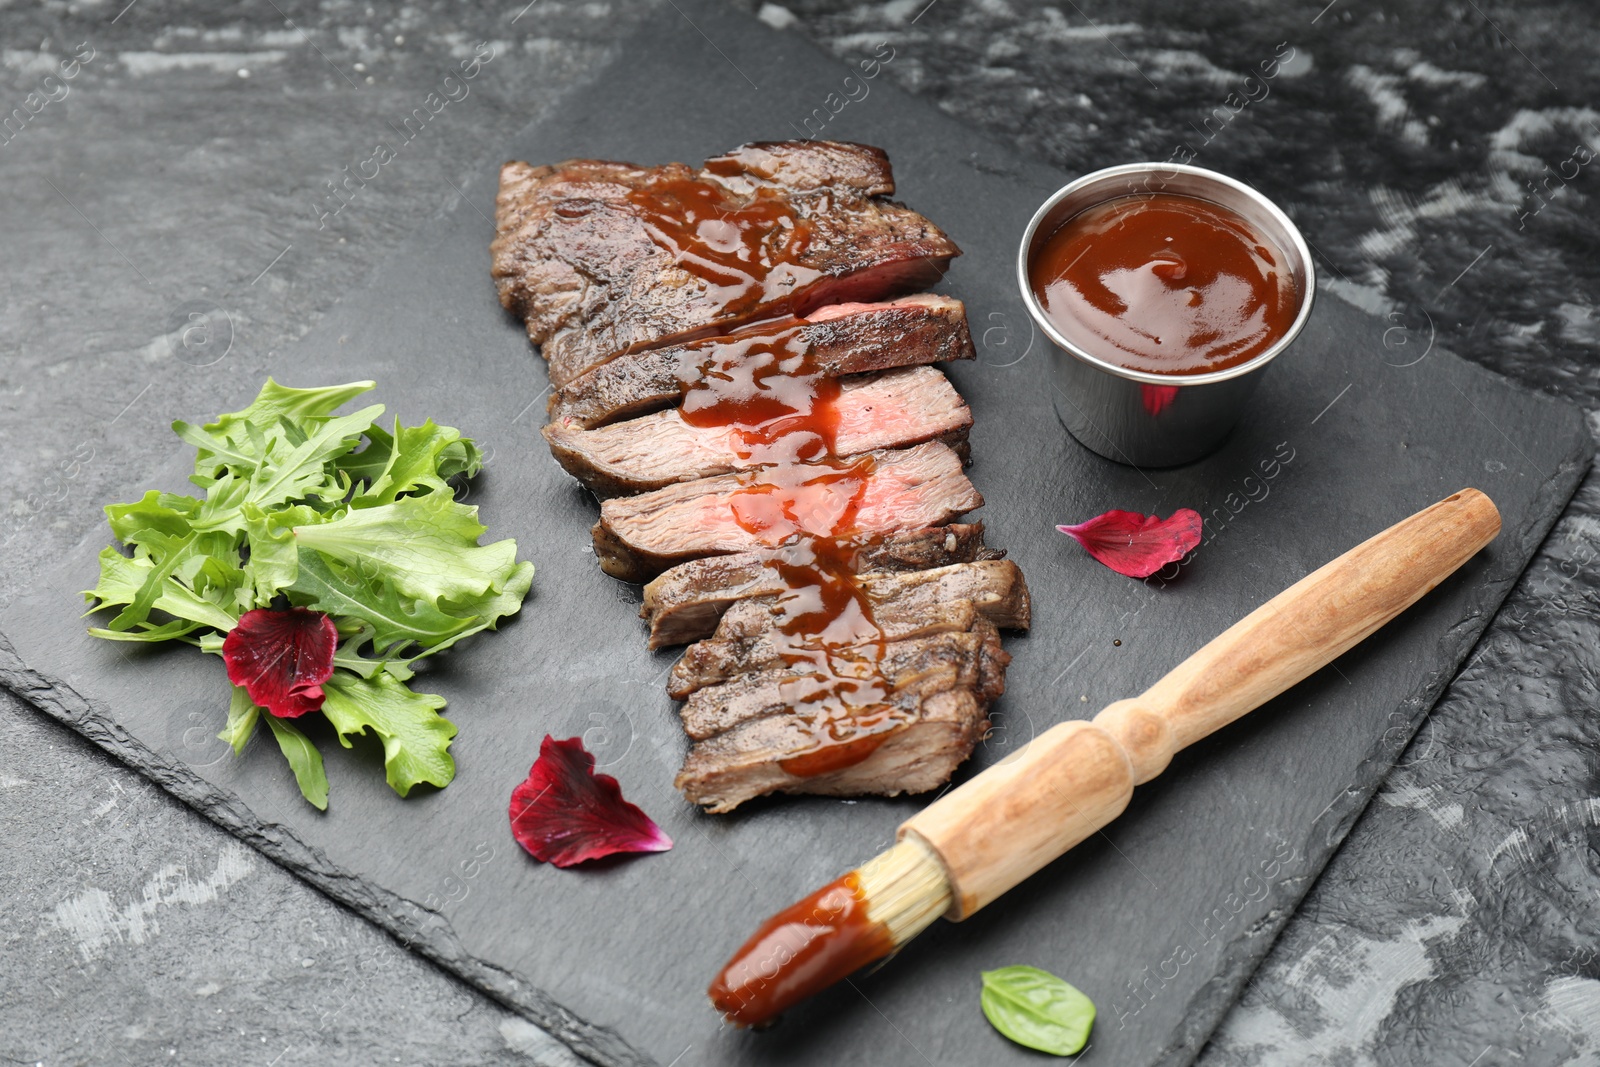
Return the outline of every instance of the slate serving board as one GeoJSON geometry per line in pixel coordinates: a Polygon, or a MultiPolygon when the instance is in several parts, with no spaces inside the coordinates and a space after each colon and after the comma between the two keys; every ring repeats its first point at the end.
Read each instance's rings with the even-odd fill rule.
{"type": "MultiPolygon", "coordinates": [[[[993,734],[959,778],[1006,756],[1039,730],[1136,692],[1258,602],[1378,529],[1467,484],[1498,502],[1506,523],[1498,542],[1385,632],[1279,700],[1180,757],[1116,824],[970,922],[937,925],[888,965],[797,1010],[773,1033],[720,1028],[701,991],[727,954],[770,912],[882,848],[920,800],[771,799],[722,818],[695,813],[669,787],[686,745],[661,682],[675,655],[645,652],[636,589],[602,576],[587,545],[596,506],[555,466],[538,435],[546,380],[519,327],[498,308],[487,272],[496,158],[414,242],[274,367],[279,380],[306,385],[373,377],[392,414],[458,425],[487,446],[491,464],[472,491],[493,537],[514,536],[539,569],[523,618],[440,663],[421,686],[449,697],[460,775],[448,790],[402,801],[386,789],[375,744],[347,753],[321,732],[333,793],[326,816],[304,805],[271,742],[258,737],[237,761],[212,737],[227,706],[221,665],[188,649],[142,650],[86,638],[74,591],[91,586],[104,531],[92,530],[54,573],[0,615],[0,679],[434,960],[510,1002],[598,1063],[1027,1063],[1035,1057],[997,1037],[977,1010],[977,971],[1026,962],[1066,975],[1100,1005],[1090,1063],[1183,1063],[1193,1056],[1495,610],[1586,470],[1593,447],[1575,408],[1527,393],[1438,349],[1413,362],[1428,340],[1321,294],[1308,331],[1265,381],[1249,420],[1218,455],[1177,471],[1140,471],[1107,463],[1068,440],[1052,414],[1043,347],[1011,289],[1013,244],[1036,203],[1070,176],[1024,160],[875,79],[863,79],[798,40],[719,7],[685,3],[668,11],[549,118],[507,139],[503,156],[545,162],[573,156],[696,161],[742,141],[808,132],[883,145],[893,158],[902,198],[940,222],[966,251],[941,288],[966,300],[981,358],[950,373],[975,410],[972,476],[989,503],[978,515],[1027,572],[1037,602],[1033,633],[1006,643],[1015,657],[993,734]],[[602,765],[678,842],[673,852],[564,872],[529,861],[510,840],[503,811],[545,734],[584,736],[602,765]],[[1208,515],[1207,539],[1177,579],[1159,592],[1105,571],[1050,527],[1116,507],[1167,513],[1184,505],[1208,515]]],[[[148,487],[183,489],[188,453],[174,438],[122,500],[148,487]]],[[[200,419],[249,401],[219,380],[213,404],[171,416],[200,419]]]]}

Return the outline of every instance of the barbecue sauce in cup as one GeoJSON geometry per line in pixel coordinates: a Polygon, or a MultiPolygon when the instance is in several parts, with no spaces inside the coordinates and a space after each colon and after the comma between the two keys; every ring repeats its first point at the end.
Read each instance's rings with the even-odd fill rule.
{"type": "Polygon", "coordinates": [[[1202,374],[1237,366],[1268,350],[1291,330],[1301,304],[1284,252],[1260,234],[1238,213],[1205,200],[1180,194],[1154,193],[1119,197],[1088,208],[1069,218],[1039,247],[1029,267],[1029,281],[1048,319],[1068,341],[1090,355],[1128,369],[1173,376],[1202,374]]]}

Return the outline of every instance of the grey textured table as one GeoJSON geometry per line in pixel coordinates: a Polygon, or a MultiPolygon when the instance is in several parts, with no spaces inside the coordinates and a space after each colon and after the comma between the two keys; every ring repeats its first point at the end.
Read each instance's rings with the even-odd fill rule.
{"type": "MultiPolygon", "coordinates": [[[[0,11],[0,116],[22,107],[0,143],[5,301],[0,326],[1,597],[15,593],[99,517],[110,472],[164,425],[198,375],[228,374],[245,392],[272,370],[273,359],[423,218],[449,200],[499,136],[576,91],[637,14],[633,4],[408,5],[397,9],[258,5],[222,10],[117,3],[0,11]],[[326,182],[353,168],[478,40],[497,49],[484,74],[327,224],[326,182]],[[172,342],[192,311],[216,332],[199,355],[172,342]],[[43,81],[73,51],[92,56],[70,82],[43,81]]],[[[1436,341],[1520,381],[1597,407],[1596,233],[1590,160],[1599,148],[1595,11],[1577,1],[1534,5],[1312,3],[1218,13],[1173,1],[1048,5],[894,0],[886,5],[811,3],[762,8],[762,17],[845,55],[883,39],[898,49],[887,75],[958,115],[1073,171],[1194,146],[1200,163],[1247,174],[1292,209],[1316,247],[1325,283],[1393,321],[1407,357],[1436,341]],[[1266,93],[1244,78],[1283,43],[1296,53],[1266,93]]],[[[1492,627],[1205,1052],[1202,1063],[1600,1063],[1600,727],[1593,710],[1600,669],[1600,481],[1592,475],[1492,627]]],[[[8,694],[0,694],[0,1057],[20,1063],[573,1062],[536,1028],[435,970],[8,694]]]]}

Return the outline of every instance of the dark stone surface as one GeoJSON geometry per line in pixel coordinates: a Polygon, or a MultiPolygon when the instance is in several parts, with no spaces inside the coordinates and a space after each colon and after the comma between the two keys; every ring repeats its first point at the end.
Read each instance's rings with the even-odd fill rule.
{"type": "MultiPolygon", "coordinates": [[[[1502,618],[1483,653],[1441,706],[1439,713],[1406,761],[1398,786],[1383,795],[1399,802],[1374,808],[1291,927],[1276,955],[1242,1006],[1224,1027],[1212,1052],[1221,1062],[1310,1058],[1307,1049],[1336,1053],[1336,1058],[1368,1059],[1391,1048],[1396,1058],[1441,1061],[1459,1054],[1461,1063],[1482,1055],[1492,1045],[1556,1059],[1594,1046],[1581,1027],[1595,1012],[1585,1011],[1585,996],[1593,997],[1595,965],[1584,946],[1593,946],[1593,912],[1584,912],[1580,901],[1593,898],[1593,830],[1582,802],[1595,793],[1595,768],[1583,755],[1593,746],[1592,725],[1570,713],[1592,703],[1595,597],[1592,583],[1595,500],[1583,494],[1550,544],[1556,554],[1541,558],[1502,618]],[[1534,768],[1569,760],[1574,770],[1554,781],[1527,782],[1534,768]],[[1444,821],[1423,820],[1413,788],[1427,790],[1423,805],[1438,802],[1444,821]],[[1465,884],[1475,895],[1454,897],[1441,886],[1465,884]],[[1395,851],[1413,880],[1395,876],[1395,851]],[[1462,820],[1453,821],[1451,800],[1463,803],[1462,820]],[[1487,860],[1500,843],[1510,842],[1493,864],[1487,860]],[[1453,907],[1462,920],[1454,928],[1447,923],[1453,907]],[[1511,838],[1519,827],[1529,839],[1511,838]],[[1490,797],[1482,804],[1468,794],[1490,797]]],[[[402,115],[409,107],[406,97],[425,91],[430,70],[448,53],[447,42],[425,38],[422,57],[395,56],[385,44],[393,72],[415,75],[411,88],[393,90],[383,99],[346,111],[349,96],[336,75],[304,45],[288,48],[284,60],[252,60],[251,108],[280,103],[271,92],[257,99],[266,62],[273,89],[298,89],[303,97],[252,138],[238,138],[239,113],[187,127],[167,121],[162,137],[192,134],[188,152],[173,150],[169,142],[142,149],[137,139],[117,139],[123,108],[127,114],[179,113],[175,99],[210,103],[222,91],[236,91],[201,61],[200,67],[143,75],[152,87],[142,95],[132,71],[151,69],[148,60],[133,59],[127,71],[109,67],[107,96],[115,98],[75,131],[49,110],[12,145],[2,161],[14,178],[14,196],[5,209],[17,221],[5,230],[33,243],[7,270],[12,318],[4,342],[15,346],[20,359],[6,361],[7,383],[19,396],[17,407],[57,412],[60,425],[39,444],[36,429],[27,441],[10,441],[11,482],[46,491],[19,495],[21,527],[7,543],[7,571],[27,571],[76,539],[76,534],[99,517],[94,512],[108,484],[96,485],[93,460],[73,464],[73,448],[84,442],[71,416],[90,407],[107,420],[154,377],[128,373],[153,366],[169,372],[160,382],[163,392],[178,393],[195,375],[169,361],[162,367],[160,346],[167,305],[190,298],[190,285],[215,284],[220,265],[233,261],[215,254],[217,246],[239,250],[259,241],[263,222],[276,221],[290,231],[314,194],[281,179],[297,165],[315,171],[332,127],[355,141],[392,104],[402,115]],[[154,217],[122,212],[138,197],[99,185],[90,201],[60,182],[74,174],[74,156],[93,151],[116,154],[164,177],[193,181],[198,168],[215,198],[175,195],[154,217]],[[125,285],[128,268],[39,180],[47,175],[131,257],[138,237],[158,253],[159,268],[145,267],[166,287],[156,313],[137,285],[125,285]],[[243,159],[205,152],[220,132],[245,149],[243,159]],[[50,401],[49,384],[75,371],[79,382],[50,401]],[[29,156],[20,152],[37,133],[53,138],[29,156]],[[86,307],[101,312],[93,327],[78,324],[86,307]],[[35,316],[33,303],[52,300],[53,315],[35,316]],[[142,367],[138,363],[140,347],[154,358],[142,367]],[[188,167],[165,166],[172,155],[188,167]],[[271,157],[270,168],[248,151],[271,157]],[[32,450],[41,445],[55,454],[41,456],[32,450]],[[163,230],[176,230],[162,248],[163,230]],[[249,191],[260,186],[262,195],[251,197],[249,191]]],[[[1014,105],[1040,89],[1046,99],[1062,94],[1046,117],[1053,130],[1066,127],[1060,114],[1071,92],[1104,90],[1104,126],[1171,133],[1182,123],[1177,119],[1149,115],[1140,123],[1121,122],[1141,109],[1177,111],[1173,100],[1191,100],[1209,83],[1203,67],[1181,65],[1152,73],[1171,96],[1153,103],[1132,92],[1116,92],[1137,77],[1106,59],[1102,70],[1094,68],[1106,42],[1076,13],[1067,21],[1043,11],[992,5],[958,8],[947,1],[910,27],[915,10],[817,12],[815,26],[839,51],[849,54],[859,43],[849,35],[888,27],[894,40],[925,46],[931,58],[915,66],[890,67],[926,84],[916,86],[989,127],[1025,139],[1034,136],[1038,116],[1014,105]],[[1010,79],[1013,87],[983,93],[971,83],[1010,79]],[[1004,59],[1008,34],[1018,53],[1004,59]],[[1001,64],[1020,69],[1020,75],[1006,76],[1001,64]],[[1059,43],[1059,48],[1035,48],[1036,42],[1059,43]]],[[[1364,84],[1352,64],[1367,63],[1367,72],[1408,62],[1396,49],[1421,50],[1439,69],[1480,65],[1487,79],[1462,101],[1464,140],[1476,153],[1456,180],[1492,191],[1495,176],[1509,173],[1504,159],[1485,158],[1493,129],[1525,106],[1559,134],[1563,123],[1581,123],[1583,112],[1562,112],[1513,73],[1504,41],[1484,29],[1469,34],[1459,63],[1445,64],[1433,42],[1449,43],[1452,27],[1461,27],[1471,12],[1454,11],[1451,18],[1426,18],[1419,12],[1409,25],[1416,28],[1401,34],[1371,13],[1350,14],[1336,7],[1321,23],[1339,31],[1323,32],[1337,58],[1316,70],[1317,101],[1301,101],[1294,112],[1262,106],[1248,116],[1274,123],[1266,148],[1292,138],[1305,116],[1314,117],[1345,104],[1346,84],[1364,84]]],[[[1470,310],[1485,309],[1487,335],[1496,339],[1474,349],[1476,335],[1463,319],[1450,344],[1527,378],[1593,401],[1592,340],[1583,333],[1592,282],[1583,252],[1593,246],[1585,221],[1550,214],[1563,206],[1559,200],[1533,221],[1561,217],[1561,232],[1521,249],[1511,268],[1474,293],[1470,310]],[[1542,314],[1552,324],[1545,332],[1558,343],[1505,344],[1506,336],[1528,336],[1529,317],[1542,314]],[[1539,277],[1520,262],[1555,262],[1568,268],[1539,277]],[[1525,313],[1520,334],[1495,324],[1525,313]]],[[[17,726],[16,758],[7,760],[7,815],[28,830],[12,833],[8,825],[8,854],[27,859],[8,866],[8,930],[39,928],[38,940],[61,936],[40,919],[61,897],[60,871],[65,868],[51,846],[70,835],[47,831],[50,826],[72,827],[73,803],[61,803],[49,793],[10,784],[37,781],[12,769],[32,765],[54,730],[34,719],[8,719],[17,726]],[[12,796],[23,798],[18,808],[8,806],[12,796]]],[[[467,130],[475,120],[440,127],[441,144],[477,136],[452,169],[448,154],[419,156],[426,164],[415,186],[396,193],[394,205],[374,198],[371,205],[397,212],[384,216],[389,228],[352,209],[339,222],[361,225],[362,256],[380,256],[420,213],[439,202],[436,175],[458,183],[490,144],[490,134],[517,124],[509,115],[572,75],[551,71],[557,48],[537,44],[540,70],[520,65],[508,80],[530,79],[496,97],[481,85],[479,101],[495,101],[506,114],[467,130]]],[[[273,302],[251,293],[243,276],[235,283],[255,318],[249,325],[276,324],[278,337],[292,336],[361,268],[333,255],[317,256],[273,302]]],[[[1206,15],[1139,10],[1129,20],[1160,28],[1119,24],[1117,11],[1089,13],[1138,61],[1147,59],[1130,35],[1151,41],[1153,50],[1170,44],[1175,33],[1194,51],[1228,67],[1238,37],[1226,27],[1183,26],[1206,15]]],[[[1590,60],[1550,29],[1584,14],[1561,6],[1537,9],[1529,16],[1538,44],[1567,56],[1565,70],[1550,68],[1543,52],[1528,43],[1518,22],[1499,10],[1490,13],[1565,86],[1556,104],[1583,100],[1590,60]]],[[[341,66],[357,58],[371,66],[380,50],[370,26],[383,21],[352,9],[297,15],[332,59],[341,66]],[[333,31],[342,23],[348,32],[341,37],[333,31]]],[[[1387,135],[1364,110],[1334,142],[1344,152],[1380,155],[1372,165],[1388,186],[1422,193],[1429,188],[1428,171],[1405,153],[1382,151],[1387,135]]],[[[113,945],[113,963],[89,976],[106,983],[80,993],[76,1003],[103,1009],[119,990],[148,982],[148,970],[161,968],[153,943],[113,945]]],[[[1402,297],[1415,278],[1405,275],[1399,283],[1365,269],[1383,249],[1363,247],[1359,228],[1337,242],[1322,240],[1318,226],[1307,223],[1312,239],[1358,281],[1372,280],[1372,296],[1381,283],[1402,297]]],[[[609,20],[624,12],[540,5],[540,34],[599,40],[614,30],[609,20]]],[[[443,1013],[428,1012],[443,980],[416,972],[398,981],[394,1001],[406,1018],[439,1025],[443,1013]]],[[[281,46],[282,25],[241,22],[234,13],[206,17],[225,33],[229,27],[240,26],[239,38],[221,38],[228,52],[281,46]]],[[[1457,216],[1424,211],[1414,222],[1425,235],[1457,225],[1503,226],[1500,203],[1475,204],[1457,216]]],[[[216,916],[206,928],[207,945],[220,948],[256,920],[231,908],[232,891],[200,914],[216,916]]],[[[113,425],[107,449],[122,448],[159,431],[164,414],[135,406],[113,425]]],[[[157,795],[147,816],[154,840],[182,840],[180,827],[211,833],[157,795]]],[[[1431,270],[1452,300],[1456,289],[1446,285],[1481,246],[1470,246],[1434,270],[1415,237],[1401,243],[1423,276],[1431,270]]],[[[1334,180],[1322,192],[1330,214],[1360,210],[1370,175],[1334,180]]],[[[181,1001],[161,1003],[152,1029],[187,1035],[207,1033],[201,1013],[187,1014],[181,1001]]],[[[135,895],[154,871],[134,866],[90,875],[118,901],[135,895]]],[[[445,13],[407,9],[379,29],[409,31],[414,47],[422,24],[432,27],[469,20],[445,13]]],[[[253,383],[270,362],[241,345],[211,373],[236,373],[239,383],[253,383]]],[[[115,1057],[119,1035],[103,1027],[99,1045],[89,1037],[75,1054],[91,1061],[115,1057]]],[[[130,53],[151,50],[150,26],[114,31],[130,53]]],[[[48,1029],[34,1043],[4,1050],[16,1057],[45,1057],[66,1044],[52,1045],[48,1029]]],[[[19,97],[32,85],[27,54],[6,55],[19,97]]],[[[1096,158],[1057,161],[1086,166],[1128,158],[1123,142],[1099,146],[1096,158]]],[[[34,15],[8,11],[6,42],[27,38],[34,15]]],[[[55,20],[34,35],[60,30],[59,55],[76,25],[68,12],[43,16],[55,20]]],[[[290,883],[277,909],[291,911],[317,904],[307,893],[290,883]]],[[[22,939],[8,936],[6,974],[38,974],[10,964],[15,957],[32,960],[22,939]]],[[[230,1046],[218,1040],[217,1053],[197,1038],[185,1053],[198,1062],[226,1057],[230,1046]]],[[[302,1018],[326,1009],[326,987],[311,991],[303,1002],[302,1018]]],[[[172,51],[188,48],[182,35],[167,34],[154,46],[172,51]]],[[[1404,306],[1397,322],[1421,333],[1425,322],[1404,306]]],[[[1431,77],[1427,72],[1401,79],[1399,90],[1411,91],[1431,77]]],[[[1456,287],[1476,277],[1497,258],[1487,254],[1456,287]]],[[[363,156],[340,145],[328,154],[345,163],[363,156]]],[[[517,11],[483,13],[482,23],[507,22],[517,11]]],[[[406,1039],[391,1036],[395,1055],[411,1056],[406,1039]]],[[[383,1036],[377,1027],[370,1058],[379,1059],[383,1036]]],[[[9,1024],[15,1002],[8,998],[1,1007],[9,1024]]],[[[286,992],[274,987],[272,1007],[279,1007],[286,992]]],[[[24,575],[6,583],[12,592],[26,584],[24,575]]],[[[1582,190],[1576,182],[1565,199],[1570,204],[1582,190]]],[[[212,833],[214,855],[221,858],[223,845],[212,833]]],[[[295,262],[287,256],[267,279],[295,262]]],[[[97,83],[74,82],[75,95],[97,83]]],[[[1429,306],[1435,319],[1445,320],[1438,303],[1429,306]]],[[[318,1031],[326,1052],[337,1047],[318,1031]]],[[[481,1058],[463,1046],[462,1060],[481,1058]]],[[[95,11],[101,24],[115,12],[95,11]]],[[[262,264],[282,246],[267,247],[262,264]]],[[[81,104],[70,97],[63,114],[81,104]]],[[[1204,101],[1195,104],[1195,114],[1204,115],[1204,101]]],[[[247,994],[242,1003],[262,1010],[247,994]]],[[[208,874],[216,863],[198,865],[208,874]]]]}

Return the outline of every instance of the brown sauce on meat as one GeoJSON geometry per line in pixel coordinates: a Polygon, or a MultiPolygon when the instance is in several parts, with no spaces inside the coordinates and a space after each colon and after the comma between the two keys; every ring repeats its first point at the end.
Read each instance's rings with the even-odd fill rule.
{"type": "Polygon", "coordinates": [[[705,284],[707,297],[727,313],[737,314],[795,291],[819,277],[821,273],[798,262],[809,246],[811,226],[780,192],[758,188],[748,197],[737,196],[717,182],[696,178],[658,179],[626,193],[626,199],[653,242],[671,255],[675,264],[705,284]]]}
{"type": "Polygon", "coordinates": [[[787,338],[758,337],[699,364],[685,389],[680,416],[692,426],[727,429],[739,458],[759,465],[759,478],[732,496],[731,508],[740,527],[782,550],[770,564],[785,588],[777,598],[775,630],[783,661],[792,673],[783,694],[815,741],[812,749],[780,762],[781,769],[799,777],[830,773],[866,759],[906,715],[885,703],[889,694],[879,669],[887,641],[854,574],[854,558],[861,545],[851,536],[873,467],[871,458],[842,459],[834,455],[840,383],[817,368],[803,339],[793,335],[787,338]]]}
{"type": "Polygon", "coordinates": [[[851,872],[767,920],[718,974],[708,991],[713,1004],[729,1022],[747,1026],[768,1022],[789,1007],[892,952],[895,947],[886,927],[867,918],[865,901],[856,873],[851,872]]]}
{"type": "Polygon", "coordinates": [[[1240,365],[1265,351],[1290,331],[1300,301],[1284,254],[1233,210],[1191,196],[1162,193],[1121,197],[1087,209],[1067,220],[1047,239],[1030,264],[1030,282],[1049,319],[1066,338],[1091,355],[1130,369],[1170,375],[1199,374],[1240,365]]]}
{"type": "Polygon", "coordinates": [[[811,357],[810,346],[797,332],[786,336],[756,335],[704,358],[691,370],[679,410],[685,423],[702,428],[728,428],[740,459],[773,465],[820,460],[832,456],[838,425],[837,401],[841,391],[837,380],[824,375],[811,357]]]}

